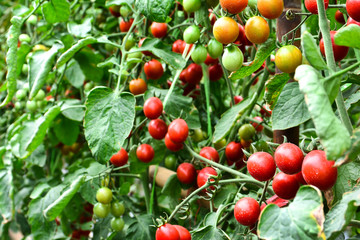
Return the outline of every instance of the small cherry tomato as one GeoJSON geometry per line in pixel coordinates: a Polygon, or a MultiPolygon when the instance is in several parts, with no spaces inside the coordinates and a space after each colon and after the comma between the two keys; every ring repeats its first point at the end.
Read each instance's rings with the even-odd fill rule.
{"type": "Polygon", "coordinates": [[[251,17],[246,23],[245,26],[245,33],[248,40],[253,43],[258,44],[264,43],[268,38],[270,34],[270,30],[269,26],[267,22],[264,18],[257,16],[253,16],[255,17],[251,17]]]}
{"type": "Polygon", "coordinates": [[[166,156],[164,163],[165,167],[171,170],[174,170],[176,168],[176,164],[177,160],[176,156],[172,154],[170,154],[166,156]]]}
{"type": "Polygon", "coordinates": [[[233,45],[230,46],[226,48],[222,57],[222,61],[224,68],[231,72],[235,71],[241,68],[244,58],[243,54],[239,48],[233,45]]]}
{"type": "Polygon", "coordinates": [[[239,34],[239,29],[237,24],[235,20],[229,17],[222,17],[218,19],[217,20],[213,27],[213,34],[216,40],[221,43],[224,44],[228,44],[234,42],[237,38],[239,34]]]}
{"type": "Polygon", "coordinates": [[[121,19],[119,26],[120,27],[120,31],[123,32],[128,32],[131,27],[131,26],[133,23],[134,19],[131,19],[127,22],[123,20],[125,19],[121,19]]]}
{"type": "Polygon", "coordinates": [[[199,83],[201,80],[203,76],[202,68],[201,65],[195,64],[197,63],[191,63],[184,71],[183,79],[184,77],[184,79],[187,83],[195,85],[199,83]]]}
{"type": "Polygon", "coordinates": [[[248,171],[252,177],[259,181],[267,181],[271,179],[274,175],[276,170],[276,167],[275,162],[273,158],[269,153],[263,152],[256,152],[250,156],[247,162],[247,167],[248,171]]]}
{"type": "Polygon", "coordinates": [[[196,177],[196,170],[193,164],[189,163],[183,163],[179,165],[177,169],[177,177],[180,182],[184,184],[191,184],[195,181],[196,177]]]}
{"type": "Polygon", "coordinates": [[[181,143],[174,143],[170,138],[168,132],[165,137],[165,145],[170,151],[175,152],[176,152],[182,149],[183,148],[183,144],[181,143]]]}
{"type": "Polygon", "coordinates": [[[277,195],[281,198],[288,200],[292,199],[295,197],[298,190],[300,186],[299,183],[296,178],[295,175],[289,175],[282,172],[279,172],[274,178],[272,186],[275,193],[277,195]]]}
{"type": "Polygon", "coordinates": [[[143,79],[139,78],[138,79],[134,79],[130,81],[129,85],[129,89],[132,94],[136,95],[145,93],[145,92],[147,89],[147,85],[145,81],[143,79]]]}
{"type": "Polygon", "coordinates": [[[200,9],[201,5],[201,0],[183,0],[183,6],[184,10],[188,13],[192,13],[200,9]]]}
{"type": "Polygon", "coordinates": [[[96,194],[96,198],[98,202],[105,204],[107,204],[111,202],[112,200],[112,195],[113,195],[111,190],[107,187],[101,187],[103,188],[99,188],[96,194]]]}
{"type": "MultiPolygon", "coordinates": [[[[336,31],[330,31],[331,41],[332,41],[332,45],[335,61],[340,61],[345,58],[349,50],[349,47],[336,45],[334,42],[334,37],[336,33],[336,31]]],[[[325,56],[325,51],[324,42],[323,38],[319,41],[320,50],[323,56],[325,56]]]]}
{"type": "Polygon", "coordinates": [[[220,4],[223,9],[232,14],[237,14],[241,12],[246,8],[248,4],[248,0],[220,0],[220,4]]]}
{"type": "Polygon", "coordinates": [[[115,217],[119,217],[123,215],[125,211],[125,207],[123,203],[117,202],[113,202],[111,205],[111,214],[115,217]]]}
{"type": "Polygon", "coordinates": [[[184,32],[183,34],[183,38],[185,42],[185,43],[190,44],[195,43],[200,37],[200,31],[199,27],[195,25],[190,25],[192,26],[187,27],[184,32]]]}
{"type": "Polygon", "coordinates": [[[241,126],[238,131],[238,137],[239,135],[240,139],[242,139],[246,141],[250,140],[254,137],[255,133],[255,128],[250,124],[245,124],[241,126]]]}
{"type": "MultiPolygon", "coordinates": [[[[318,14],[317,1],[315,0],[306,0],[304,1],[306,9],[313,14],[318,14]]],[[[329,0],[324,0],[325,11],[327,9],[329,4],[329,0]]]]}
{"type": "Polygon", "coordinates": [[[125,224],[123,219],[121,218],[113,218],[110,223],[111,228],[115,231],[121,231],[124,227],[125,224]]]}
{"type": "Polygon", "coordinates": [[[219,162],[219,155],[215,148],[211,147],[206,147],[202,148],[199,154],[201,156],[205,158],[215,162],[219,162]]]}
{"type": "Polygon", "coordinates": [[[345,24],[345,19],[343,13],[339,10],[338,9],[335,13],[335,20],[341,24],[345,24]]]}
{"type": "Polygon", "coordinates": [[[145,101],[143,109],[145,116],[149,119],[156,119],[162,114],[163,110],[163,105],[160,99],[156,97],[151,97],[145,101]]]}
{"type": "Polygon", "coordinates": [[[223,51],[223,47],[222,43],[221,43],[215,39],[211,39],[208,43],[207,49],[210,57],[216,59],[222,55],[223,51]]]}
{"type": "Polygon", "coordinates": [[[294,144],[290,143],[284,143],[277,147],[277,148],[274,154],[274,158],[277,166],[281,171],[287,174],[295,174],[301,171],[301,169],[304,157],[303,153],[299,147],[294,144]]]}
{"type": "Polygon", "coordinates": [[[110,158],[110,161],[114,166],[119,167],[120,167],[124,165],[128,162],[128,154],[124,148],[121,148],[119,151],[110,158]]]}
{"type": "Polygon", "coordinates": [[[261,15],[269,19],[275,19],[281,16],[282,12],[283,12],[284,4],[283,0],[258,0],[257,3],[257,7],[261,15]]]}
{"type": "Polygon", "coordinates": [[[205,61],[207,57],[207,51],[205,47],[201,45],[197,45],[193,51],[191,55],[191,59],[197,64],[201,64],[201,63],[205,62],[205,61]]]}
{"type": "Polygon", "coordinates": [[[213,81],[214,82],[219,80],[223,75],[223,71],[221,66],[218,62],[217,64],[215,64],[209,67],[209,77],[210,81],[213,81]]]}
{"type": "Polygon", "coordinates": [[[172,225],[167,223],[159,227],[156,231],[156,240],[180,240],[180,236],[178,230],[172,225]]]}
{"type": "Polygon", "coordinates": [[[172,51],[178,53],[182,54],[184,52],[186,44],[183,40],[179,39],[175,41],[172,46],[172,51]]]}
{"type": "Polygon", "coordinates": [[[118,18],[119,16],[120,18],[120,6],[118,5],[112,5],[114,6],[110,6],[109,9],[110,12],[113,16],[118,18]]]}
{"type": "Polygon", "coordinates": [[[241,224],[245,226],[251,226],[255,224],[258,220],[260,213],[260,206],[258,202],[254,199],[249,197],[245,197],[238,200],[239,201],[235,204],[234,211],[234,215],[236,220],[241,224]]]}
{"type": "Polygon", "coordinates": [[[179,232],[180,238],[179,240],[190,240],[192,239],[191,236],[190,232],[185,228],[179,225],[173,225],[177,230],[179,232]]]}
{"type": "Polygon", "coordinates": [[[243,98],[242,96],[234,96],[234,100],[235,104],[241,103],[240,102],[244,99],[243,98]]]}
{"type": "MultiPolygon", "coordinates": [[[[264,128],[263,125],[260,124],[255,122],[253,122],[251,123],[253,127],[254,127],[257,132],[261,132],[264,128]]],[[[261,117],[257,116],[252,119],[256,120],[260,122],[263,122],[263,119],[261,117]]]]}
{"type": "Polygon", "coordinates": [[[153,22],[151,25],[151,32],[153,36],[157,38],[161,38],[165,36],[166,36],[167,32],[167,24],[165,23],[161,23],[153,22]]]}
{"type": "MultiPolygon", "coordinates": [[[[206,184],[207,181],[210,176],[217,176],[217,174],[216,170],[211,167],[206,167],[202,169],[198,172],[197,179],[197,184],[199,188],[206,184]]],[[[212,185],[210,188],[210,189],[214,190],[215,189],[212,185]]],[[[212,182],[216,180],[212,179],[210,181],[212,182]]]]}
{"type": "Polygon", "coordinates": [[[110,212],[110,205],[108,204],[97,203],[94,205],[93,212],[94,213],[96,217],[101,218],[105,218],[110,212]]]}
{"type": "Polygon", "coordinates": [[[275,64],[278,68],[281,71],[287,73],[291,73],[295,72],[296,68],[300,65],[302,64],[302,54],[301,52],[296,46],[292,45],[286,45],[288,46],[284,46],[279,49],[278,50],[275,55],[275,64]]]}
{"type": "Polygon", "coordinates": [[[213,65],[218,63],[219,62],[217,58],[212,58],[209,54],[208,52],[206,58],[204,62],[206,65],[213,65]]]}
{"type": "Polygon", "coordinates": [[[147,79],[151,79],[156,80],[161,78],[164,72],[164,70],[161,64],[158,60],[154,59],[153,59],[146,63],[145,63],[144,67],[144,71],[146,75],[147,79]]]}
{"type": "Polygon", "coordinates": [[[170,138],[172,142],[177,143],[183,143],[186,139],[188,137],[189,129],[188,131],[188,126],[185,120],[178,118],[180,119],[176,119],[170,123],[168,130],[168,133],[170,138]]]}
{"type": "Polygon", "coordinates": [[[139,146],[136,151],[137,158],[142,162],[147,163],[151,162],[153,159],[155,154],[154,150],[151,145],[147,144],[143,144],[139,146]]]}
{"type": "Polygon", "coordinates": [[[241,144],[233,141],[234,142],[231,142],[226,146],[225,153],[227,159],[233,162],[235,162],[242,161],[244,156],[244,155],[241,144]]]}
{"type": "Polygon", "coordinates": [[[167,128],[168,129],[166,124],[163,120],[159,119],[155,119],[151,120],[148,126],[148,130],[150,135],[155,139],[160,140],[164,138],[167,132],[167,128]]]}

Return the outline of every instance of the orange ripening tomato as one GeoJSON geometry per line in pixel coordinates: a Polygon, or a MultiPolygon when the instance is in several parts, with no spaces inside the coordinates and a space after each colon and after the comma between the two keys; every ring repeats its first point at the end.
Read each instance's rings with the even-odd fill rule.
{"type": "Polygon", "coordinates": [[[220,4],[223,9],[232,14],[237,14],[241,12],[245,9],[248,4],[248,0],[220,0],[220,4]]]}
{"type": "Polygon", "coordinates": [[[139,78],[138,79],[134,79],[130,81],[129,85],[129,89],[131,93],[135,95],[142,94],[147,90],[147,85],[145,81],[143,79],[139,78]]]}
{"type": "Polygon", "coordinates": [[[275,19],[281,16],[282,12],[283,12],[284,4],[283,0],[258,0],[257,2],[257,6],[260,13],[260,14],[266,18],[271,19],[275,19]]]}
{"type": "Polygon", "coordinates": [[[246,36],[250,42],[257,44],[260,44],[265,42],[268,38],[270,34],[270,30],[269,26],[267,22],[264,18],[257,16],[253,16],[255,17],[252,17],[246,22],[245,27],[245,32],[246,36]]]}
{"type": "Polygon", "coordinates": [[[215,23],[213,27],[213,33],[216,40],[223,44],[228,44],[234,42],[237,38],[239,34],[239,28],[236,22],[236,21],[229,17],[223,17],[218,19],[215,23]]]}

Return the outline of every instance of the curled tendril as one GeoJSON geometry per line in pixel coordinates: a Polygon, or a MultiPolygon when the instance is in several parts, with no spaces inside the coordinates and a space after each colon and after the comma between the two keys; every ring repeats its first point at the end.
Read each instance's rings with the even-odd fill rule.
{"type": "Polygon", "coordinates": [[[180,218],[178,219],[186,220],[190,215],[190,205],[191,204],[187,203],[183,205],[178,212],[179,215],[182,215],[178,217],[180,218]]]}

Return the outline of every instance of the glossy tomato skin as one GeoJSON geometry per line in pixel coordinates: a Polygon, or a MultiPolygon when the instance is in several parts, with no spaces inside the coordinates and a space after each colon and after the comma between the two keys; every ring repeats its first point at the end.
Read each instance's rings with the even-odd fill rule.
{"type": "Polygon", "coordinates": [[[183,7],[186,12],[191,13],[192,13],[200,9],[201,5],[201,1],[199,0],[183,0],[183,7]]]}
{"type": "Polygon", "coordinates": [[[142,162],[147,163],[151,162],[153,159],[155,154],[154,150],[151,145],[147,144],[143,144],[139,146],[136,151],[137,158],[142,162]]]}
{"type": "Polygon", "coordinates": [[[214,81],[213,82],[220,80],[223,75],[223,71],[221,65],[218,63],[215,64],[209,67],[209,77],[210,81],[214,81]]]}
{"type": "Polygon", "coordinates": [[[127,22],[123,20],[125,19],[121,19],[119,26],[120,27],[120,31],[123,32],[128,32],[130,28],[133,23],[134,19],[131,19],[127,22]]]}
{"type": "Polygon", "coordinates": [[[185,228],[179,225],[173,225],[177,230],[178,231],[180,236],[180,240],[190,240],[192,239],[191,236],[190,232],[185,228]]]}
{"type": "Polygon", "coordinates": [[[292,45],[286,45],[288,46],[284,46],[279,49],[278,50],[275,55],[275,64],[278,68],[281,71],[287,73],[291,73],[295,72],[296,68],[300,65],[302,64],[302,54],[301,52],[296,46],[292,45]]]}
{"type": "Polygon", "coordinates": [[[175,152],[176,152],[182,149],[183,148],[183,144],[181,143],[174,143],[170,138],[168,132],[165,136],[165,145],[170,151],[175,152]]]}
{"type": "Polygon", "coordinates": [[[186,69],[184,73],[184,79],[187,83],[195,85],[199,83],[201,80],[203,76],[202,68],[201,65],[200,65],[193,63],[186,68],[186,69]]]}
{"type": "Polygon", "coordinates": [[[166,36],[167,32],[167,24],[165,23],[161,23],[153,22],[151,25],[151,32],[153,36],[157,38],[161,38],[165,36],[166,36]]]}
{"type": "Polygon", "coordinates": [[[196,170],[193,164],[189,163],[183,163],[179,165],[177,169],[177,177],[181,183],[186,184],[193,184],[196,178],[196,170]]]}
{"type": "Polygon", "coordinates": [[[159,117],[162,114],[163,110],[163,105],[160,99],[156,97],[151,97],[145,101],[143,109],[144,113],[145,116],[149,119],[155,119],[159,117]]]}
{"type": "Polygon", "coordinates": [[[119,167],[125,165],[128,161],[128,154],[124,148],[122,148],[117,152],[119,153],[114,154],[110,159],[110,161],[114,166],[119,167]]]}
{"type": "Polygon", "coordinates": [[[241,161],[243,160],[244,154],[242,149],[242,145],[239,143],[232,141],[234,142],[230,142],[226,147],[225,152],[226,158],[232,162],[236,162],[241,161]]]}
{"type": "Polygon", "coordinates": [[[160,140],[164,138],[167,132],[167,125],[163,120],[159,119],[155,119],[151,120],[148,126],[148,130],[150,135],[155,139],[160,140]]]}
{"type": "MultiPolygon", "coordinates": [[[[313,14],[318,14],[318,11],[317,4],[316,0],[306,0],[304,1],[306,9],[313,14]]],[[[329,4],[329,0],[324,0],[325,10],[327,9],[329,4]]]]}
{"type": "MultiPolygon", "coordinates": [[[[263,125],[253,122],[254,123],[251,123],[254,128],[255,128],[256,132],[260,132],[264,129],[263,125]]],[[[261,117],[257,116],[252,119],[256,120],[260,122],[263,122],[263,119],[261,117]]]]}
{"type": "Polygon", "coordinates": [[[254,137],[255,133],[255,128],[250,124],[245,124],[241,126],[238,131],[238,135],[240,138],[241,139],[246,140],[244,141],[248,141],[250,140],[254,137]]]}
{"type": "Polygon", "coordinates": [[[171,140],[172,141],[175,143],[183,143],[186,139],[188,136],[189,132],[187,122],[186,124],[185,120],[178,118],[180,119],[176,119],[170,123],[168,130],[168,133],[171,140]]]}
{"type": "Polygon", "coordinates": [[[199,27],[195,25],[190,25],[192,26],[187,27],[184,32],[183,34],[183,38],[186,43],[189,44],[195,43],[200,37],[200,31],[199,27]]]}
{"type": "Polygon", "coordinates": [[[232,14],[237,14],[241,12],[245,9],[248,4],[248,0],[220,0],[220,4],[223,9],[232,14]]]}
{"type": "Polygon", "coordinates": [[[234,96],[234,100],[235,104],[241,103],[240,102],[244,99],[243,98],[242,96],[234,96]]]}
{"type": "Polygon", "coordinates": [[[136,95],[145,93],[145,92],[147,89],[147,85],[145,81],[143,79],[139,78],[138,79],[134,79],[130,81],[129,85],[129,89],[132,94],[136,95]]]}
{"type": "Polygon", "coordinates": [[[258,220],[260,213],[260,208],[259,204],[255,199],[248,197],[244,197],[244,198],[239,199],[234,208],[234,215],[236,220],[241,224],[245,226],[251,226],[255,224],[258,220]]]}
{"type": "Polygon", "coordinates": [[[356,21],[350,17],[348,17],[347,24],[347,26],[351,24],[355,24],[359,26],[360,26],[360,21],[356,21]]]}
{"type": "Polygon", "coordinates": [[[243,54],[239,48],[233,45],[230,46],[226,48],[222,57],[222,62],[225,69],[232,72],[237,70],[242,66],[244,58],[243,54]]]}
{"type": "Polygon", "coordinates": [[[283,172],[287,174],[295,174],[301,171],[301,169],[304,157],[303,153],[299,147],[294,144],[290,143],[284,143],[277,147],[277,148],[274,154],[274,156],[275,162],[278,168],[283,172]]]}
{"type": "Polygon", "coordinates": [[[223,51],[223,47],[222,43],[221,43],[215,39],[211,39],[208,43],[207,49],[208,47],[208,53],[211,58],[216,59],[222,55],[223,51]]]}
{"type": "Polygon", "coordinates": [[[298,190],[300,186],[295,175],[289,175],[282,172],[279,172],[274,178],[272,186],[275,193],[277,195],[281,198],[288,200],[292,199],[295,197],[298,190]]]}
{"type": "Polygon", "coordinates": [[[351,18],[352,18],[356,21],[360,22],[360,0],[347,0],[346,3],[346,8],[347,12],[351,18]]]}
{"type": "Polygon", "coordinates": [[[204,62],[206,65],[213,65],[218,63],[218,59],[216,58],[212,58],[209,54],[208,52],[207,55],[207,56],[204,62]]]}
{"type": "Polygon", "coordinates": [[[267,181],[271,179],[274,175],[276,170],[276,167],[275,162],[273,158],[269,153],[263,152],[256,152],[250,156],[247,162],[247,167],[248,171],[252,177],[259,181],[267,181]]]}
{"type": "Polygon", "coordinates": [[[207,159],[211,160],[215,162],[219,162],[219,155],[215,148],[211,147],[205,147],[203,148],[202,148],[199,154],[201,156],[207,159]]]}
{"type": "Polygon", "coordinates": [[[248,40],[253,43],[258,44],[264,43],[268,38],[270,34],[270,30],[269,26],[267,22],[264,18],[257,16],[253,16],[255,17],[251,17],[246,23],[245,26],[245,33],[248,40]]]}
{"type": "Polygon", "coordinates": [[[275,19],[281,16],[282,12],[283,12],[284,4],[283,0],[258,0],[257,3],[257,7],[261,15],[269,19],[275,19]]]}
{"type": "Polygon", "coordinates": [[[101,189],[100,187],[96,193],[96,199],[99,203],[106,204],[110,203],[112,201],[112,197],[113,195],[111,190],[107,187],[102,187],[101,189]]]}
{"type": "Polygon", "coordinates": [[[205,62],[205,61],[207,57],[207,51],[205,47],[201,45],[197,45],[191,55],[192,60],[197,64],[201,64],[201,63],[205,62]]]}
{"type": "Polygon", "coordinates": [[[154,59],[153,59],[146,63],[145,63],[144,67],[144,71],[146,75],[147,78],[150,79],[156,80],[161,78],[164,72],[164,70],[161,64],[158,60],[154,59]]]}
{"type": "Polygon", "coordinates": [[[307,185],[307,184],[303,177],[302,171],[301,171],[296,174],[294,174],[295,177],[300,185],[307,185]]]}
{"type": "MultiPolygon", "coordinates": [[[[206,167],[202,169],[198,172],[197,179],[197,184],[199,188],[206,184],[207,180],[208,180],[209,176],[214,175],[212,176],[217,176],[217,174],[216,170],[211,167],[206,167]]],[[[210,189],[214,190],[215,189],[212,185],[210,188],[210,189]]],[[[215,180],[210,180],[213,181],[215,180]]]]}
{"type": "Polygon", "coordinates": [[[239,28],[236,22],[236,21],[229,17],[222,17],[218,19],[217,20],[213,27],[213,34],[216,40],[221,43],[224,44],[228,44],[234,42],[237,38],[239,34],[239,28]]]}
{"type": "Polygon", "coordinates": [[[156,232],[156,240],[180,240],[180,236],[179,233],[175,227],[170,224],[166,223],[158,228],[156,232]]]}
{"type": "Polygon", "coordinates": [[[332,166],[336,163],[333,161],[329,161],[326,159],[326,155],[324,151],[318,150],[314,150],[307,154],[307,155],[304,159],[302,167],[302,173],[305,180],[307,184],[313,185],[324,191],[330,189],[335,183],[337,179],[337,168],[332,166]]]}
{"type": "MultiPolygon", "coordinates": [[[[349,50],[349,48],[345,46],[340,46],[335,44],[334,41],[334,37],[336,33],[336,31],[330,31],[330,33],[332,44],[335,61],[340,61],[345,58],[349,50]]],[[[323,38],[322,38],[319,43],[321,53],[325,58],[325,53],[324,42],[323,38]]]]}
{"type": "Polygon", "coordinates": [[[339,10],[338,9],[335,13],[335,20],[340,23],[343,24],[345,24],[345,19],[343,13],[339,10]]]}
{"type": "Polygon", "coordinates": [[[186,44],[183,40],[179,39],[175,41],[172,46],[172,51],[178,53],[182,54],[184,51],[186,44]]]}

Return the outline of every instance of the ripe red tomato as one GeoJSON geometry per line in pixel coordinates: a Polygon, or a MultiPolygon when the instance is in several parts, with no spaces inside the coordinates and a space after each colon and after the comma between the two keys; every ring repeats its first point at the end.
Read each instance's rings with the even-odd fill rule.
{"type": "Polygon", "coordinates": [[[275,19],[281,16],[282,12],[283,12],[284,4],[283,0],[258,0],[257,3],[257,7],[261,15],[269,19],[275,19]]]}
{"type": "Polygon", "coordinates": [[[283,172],[287,174],[295,174],[301,171],[302,164],[304,157],[303,153],[299,147],[294,144],[290,143],[284,143],[277,147],[277,148],[274,154],[274,156],[275,162],[278,168],[283,172]]]}
{"type": "Polygon", "coordinates": [[[351,18],[355,19],[354,20],[359,22],[360,20],[360,0],[347,0],[346,3],[346,8],[347,12],[351,18]]]}
{"type": "Polygon", "coordinates": [[[182,149],[183,148],[183,144],[181,143],[174,143],[170,138],[168,132],[165,136],[165,146],[171,151],[176,152],[182,149]]]}
{"type": "MultiPolygon", "coordinates": [[[[313,14],[318,14],[318,11],[317,4],[316,0],[306,0],[304,1],[306,9],[313,14]]],[[[324,0],[325,10],[327,9],[329,4],[329,0],[324,0]]]]}
{"type": "Polygon", "coordinates": [[[186,44],[183,40],[179,39],[175,41],[172,46],[172,51],[178,53],[182,54],[184,51],[186,44]]]}
{"type": "Polygon", "coordinates": [[[180,236],[178,231],[173,225],[166,223],[158,228],[156,232],[156,240],[180,240],[180,236]]]}
{"type": "MultiPolygon", "coordinates": [[[[257,132],[261,132],[263,129],[264,128],[263,125],[253,122],[251,123],[253,127],[254,127],[257,132]]],[[[263,122],[263,119],[261,117],[257,116],[252,119],[256,120],[260,122],[263,122]]]]}
{"type": "Polygon", "coordinates": [[[128,32],[134,20],[135,19],[131,19],[127,22],[123,21],[125,20],[121,18],[120,25],[119,23],[120,31],[123,32],[128,32]]]}
{"type": "Polygon", "coordinates": [[[289,201],[281,198],[279,196],[275,195],[274,195],[265,201],[268,204],[264,204],[266,203],[261,204],[260,208],[261,212],[267,205],[271,203],[276,204],[279,208],[280,206],[280,208],[285,206],[288,205],[289,201]]]}
{"type": "Polygon", "coordinates": [[[158,60],[154,59],[153,59],[146,63],[145,63],[144,67],[144,71],[146,75],[147,79],[151,79],[156,80],[161,78],[164,72],[164,70],[161,64],[158,60]]]}
{"type": "Polygon", "coordinates": [[[191,184],[195,181],[196,177],[196,170],[193,164],[189,163],[183,163],[179,165],[177,169],[177,177],[181,183],[186,184],[191,184]]]}
{"type": "Polygon", "coordinates": [[[160,140],[164,138],[167,132],[167,125],[163,120],[159,119],[153,119],[155,120],[151,120],[148,126],[148,130],[150,135],[155,139],[160,140]]]}
{"type": "MultiPolygon", "coordinates": [[[[198,172],[197,179],[197,184],[199,188],[206,184],[207,180],[208,180],[209,176],[217,176],[217,174],[216,170],[211,167],[206,167],[202,169],[198,172]]],[[[214,190],[215,189],[212,185],[210,188],[210,189],[214,190]]],[[[212,179],[211,179],[210,181],[216,181],[212,179]]]]}
{"type": "Polygon", "coordinates": [[[153,36],[157,38],[161,38],[165,36],[166,36],[167,32],[167,24],[165,23],[161,23],[153,22],[151,25],[151,32],[153,36]]]}
{"type": "Polygon", "coordinates": [[[343,13],[339,10],[338,9],[335,13],[335,20],[340,23],[343,24],[345,24],[345,19],[343,13]]]}
{"type": "Polygon", "coordinates": [[[216,40],[221,43],[224,44],[228,44],[234,42],[237,38],[239,34],[239,28],[235,20],[229,17],[222,17],[218,19],[217,20],[213,27],[213,34],[216,40]]]}
{"type": "Polygon", "coordinates": [[[175,143],[183,143],[186,139],[188,137],[189,129],[188,131],[188,126],[185,120],[178,118],[180,119],[176,119],[170,123],[168,130],[168,133],[171,140],[172,141],[175,143]]]}
{"type": "Polygon", "coordinates": [[[267,181],[271,179],[274,175],[276,170],[276,167],[275,162],[273,158],[269,153],[263,152],[256,152],[250,156],[247,162],[247,167],[248,171],[252,177],[259,181],[267,181]]]}
{"type": "Polygon", "coordinates": [[[128,154],[125,149],[121,148],[119,151],[110,158],[110,161],[114,166],[119,167],[125,165],[128,161],[128,154]]]}
{"type": "Polygon", "coordinates": [[[243,98],[242,96],[234,96],[234,100],[235,104],[241,103],[240,102],[244,99],[243,98]]]}
{"type": "Polygon", "coordinates": [[[132,94],[136,95],[145,93],[145,92],[147,89],[147,85],[145,81],[143,79],[139,78],[138,79],[134,79],[130,81],[129,85],[129,89],[132,94]]]}
{"type": "Polygon", "coordinates": [[[143,109],[145,116],[150,119],[155,119],[157,118],[162,114],[163,110],[163,105],[160,99],[156,97],[151,97],[145,101],[143,109]]]}
{"type": "Polygon", "coordinates": [[[234,142],[230,142],[226,147],[225,152],[226,158],[232,162],[236,162],[241,161],[243,160],[244,154],[242,149],[242,145],[233,141],[234,142]]]}
{"type": "Polygon", "coordinates": [[[142,162],[147,163],[151,162],[153,160],[154,156],[155,155],[154,150],[151,145],[147,144],[143,144],[139,146],[136,151],[137,158],[142,162]]]}
{"type": "Polygon", "coordinates": [[[239,30],[239,34],[237,39],[235,40],[238,41],[239,41],[241,45],[245,45],[250,46],[253,44],[247,39],[245,32],[245,30],[244,26],[238,23],[239,30]]]}
{"type": "Polygon", "coordinates": [[[248,0],[220,0],[220,4],[223,9],[232,14],[237,14],[241,12],[245,9],[248,4],[248,0]]]}
{"type": "Polygon", "coordinates": [[[179,240],[191,240],[191,235],[189,231],[185,228],[179,225],[173,225],[177,230],[179,232],[180,238],[179,240]]]}
{"type": "Polygon", "coordinates": [[[223,71],[221,65],[218,63],[215,64],[209,67],[209,77],[210,81],[214,81],[214,82],[219,80],[223,75],[223,71]]]}
{"type": "Polygon", "coordinates": [[[216,58],[212,58],[209,54],[208,52],[207,55],[207,56],[204,62],[206,65],[211,65],[216,64],[218,63],[218,59],[216,58]]]}
{"type": "MultiPolygon", "coordinates": [[[[345,46],[340,46],[335,44],[334,41],[334,37],[336,33],[336,31],[330,31],[331,40],[332,42],[332,46],[334,54],[335,61],[340,61],[345,58],[349,50],[349,48],[345,46]]],[[[319,42],[320,50],[323,56],[325,56],[325,52],[324,43],[323,37],[319,42]]]]}
{"type": "Polygon", "coordinates": [[[253,43],[258,44],[264,43],[268,38],[270,34],[270,29],[268,24],[266,20],[263,18],[259,16],[256,16],[252,17],[246,22],[245,27],[245,33],[248,40],[253,43]]]}
{"type": "Polygon", "coordinates": [[[303,185],[307,185],[307,184],[303,177],[302,171],[301,171],[296,174],[294,174],[294,175],[299,183],[299,184],[303,185]]]}
{"type": "Polygon", "coordinates": [[[260,206],[258,202],[254,199],[250,197],[244,197],[244,198],[239,199],[234,208],[234,215],[236,220],[241,224],[245,226],[250,226],[255,224],[258,220],[260,213],[260,206]]]}
{"type": "Polygon", "coordinates": [[[281,198],[289,200],[294,198],[300,186],[295,175],[289,175],[282,172],[279,172],[274,178],[272,186],[275,193],[276,194],[281,198]]]}
{"type": "Polygon", "coordinates": [[[296,68],[300,65],[302,64],[302,54],[301,52],[296,46],[292,45],[282,46],[276,53],[275,58],[275,64],[278,68],[280,70],[283,72],[287,73],[291,73],[295,72],[296,68]]]}
{"type": "Polygon", "coordinates": [[[305,157],[302,166],[302,173],[305,180],[307,184],[313,185],[324,191],[330,189],[335,183],[337,179],[337,168],[333,167],[335,162],[333,161],[329,161],[326,159],[326,155],[324,151],[318,150],[313,150],[305,157]]]}
{"type": "MultiPolygon", "coordinates": [[[[139,43],[138,44],[139,49],[140,48],[145,40],[147,38],[144,38],[140,39],[139,43]]],[[[152,53],[149,51],[142,51],[143,54],[147,56],[152,56],[152,53]]]]}
{"type": "Polygon", "coordinates": [[[360,26],[360,22],[356,21],[350,17],[349,17],[347,21],[347,26],[351,24],[355,24],[359,26],[360,26]]]}
{"type": "Polygon", "coordinates": [[[187,83],[195,85],[199,83],[201,80],[203,76],[202,68],[201,65],[200,65],[193,63],[192,63],[183,71],[185,71],[183,77],[184,79],[187,83]]]}
{"type": "Polygon", "coordinates": [[[110,6],[109,9],[110,12],[113,16],[118,18],[119,16],[120,18],[120,6],[118,5],[112,5],[114,6],[110,6]]]}
{"type": "Polygon", "coordinates": [[[215,162],[219,162],[219,155],[215,148],[211,147],[205,147],[203,148],[202,148],[199,154],[201,156],[207,159],[211,160],[215,162]]]}

